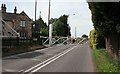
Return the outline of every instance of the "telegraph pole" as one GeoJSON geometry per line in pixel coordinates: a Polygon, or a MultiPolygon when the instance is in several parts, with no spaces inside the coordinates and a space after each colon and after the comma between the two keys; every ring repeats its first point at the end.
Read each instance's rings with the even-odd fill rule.
{"type": "Polygon", "coordinates": [[[52,44],[52,24],[50,24],[50,12],[51,0],[49,0],[49,4],[48,13],[48,23],[49,35],[49,46],[53,45],[52,44]]]}
{"type": "Polygon", "coordinates": [[[35,27],[36,25],[36,18],[37,6],[37,0],[35,0],[35,27]]]}
{"type": "Polygon", "coordinates": [[[33,35],[38,34],[36,36],[38,41],[39,41],[40,46],[41,44],[41,42],[40,33],[38,29],[40,28],[37,27],[36,20],[37,8],[37,0],[35,0],[35,34],[33,35]]]}
{"type": "Polygon", "coordinates": [[[34,26],[33,29],[33,38],[36,38],[36,35],[35,35],[37,32],[36,19],[37,6],[37,0],[35,0],[35,8],[34,13],[35,11],[34,15],[35,13],[35,21],[34,19],[35,22],[33,26],[34,26]]]}
{"type": "Polygon", "coordinates": [[[40,10],[39,18],[41,18],[41,12],[40,10]]]}
{"type": "Polygon", "coordinates": [[[51,0],[49,0],[49,4],[48,13],[48,27],[50,24],[50,12],[51,0]]]}
{"type": "Polygon", "coordinates": [[[75,40],[76,38],[76,26],[75,28],[75,40]]]}

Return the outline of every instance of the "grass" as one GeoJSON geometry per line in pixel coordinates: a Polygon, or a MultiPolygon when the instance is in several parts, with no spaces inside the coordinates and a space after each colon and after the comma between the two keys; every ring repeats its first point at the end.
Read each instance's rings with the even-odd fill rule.
{"type": "Polygon", "coordinates": [[[97,71],[100,72],[120,72],[119,68],[120,68],[118,65],[118,62],[115,60],[113,60],[105,49],[94,49],[93,52],[93,57],[95,62],[96,68],[97,71]]]}

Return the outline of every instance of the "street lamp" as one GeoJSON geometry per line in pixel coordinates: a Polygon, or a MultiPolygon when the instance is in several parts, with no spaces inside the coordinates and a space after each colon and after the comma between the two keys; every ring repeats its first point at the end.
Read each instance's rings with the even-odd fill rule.
{"type": "Polygon", "coordinates": [[[74,14],[69,14],[68,17],[68,35],[67,40],[69,40],[70,29],[70,25],[69,27],[70,23],[70,16],[72,15],[76,15],[74,14]]]}
{"type": "Polygon", "coordinates": [[[77,28],[75,26],[75,40],[77,36],[76,34],[76,30],[77,28]]]}

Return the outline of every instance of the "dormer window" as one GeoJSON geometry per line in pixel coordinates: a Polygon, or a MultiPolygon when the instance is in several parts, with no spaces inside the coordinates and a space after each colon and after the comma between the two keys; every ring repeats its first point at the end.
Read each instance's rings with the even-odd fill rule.
{"type": "Polygon", "coordinates": [[[26,26],[26,22],[24,21],[20,21],[20,27],[25,27],[26,26]]]}

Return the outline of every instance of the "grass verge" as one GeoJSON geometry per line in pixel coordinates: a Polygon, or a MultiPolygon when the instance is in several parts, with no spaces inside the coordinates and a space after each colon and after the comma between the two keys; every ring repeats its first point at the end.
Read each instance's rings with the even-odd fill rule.
{"type": "Polygon", "coordinates": [[[94,49],[93,52],[93,56],[96,67],[96,70],[99,72],[120,72],[119,68],[120,68],[118,65],[118,62],[117,61],[112,59],[109,55],[107,51],[104,49],[94,49]]]}

